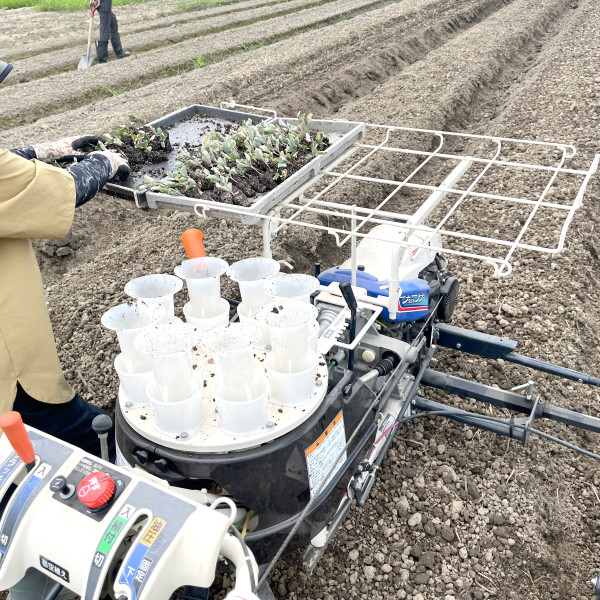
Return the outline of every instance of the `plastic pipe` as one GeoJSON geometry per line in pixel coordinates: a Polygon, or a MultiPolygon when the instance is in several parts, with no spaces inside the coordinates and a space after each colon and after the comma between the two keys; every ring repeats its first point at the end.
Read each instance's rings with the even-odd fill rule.
{"type": "Polygon", "coordinates": [[[256,598],[252,591],[257,582],[252,580],[249,567],[249,562],[252,566],[252,571],[256,574],[259,572],[257,563],[252,554],[245,555],[241,542],[231,535],[227,534],[224,539],[219,552],[236,566],[236,581],[234,590],[227,596],[230,598],[241,598],[250,600],[256,598]]]}
{"type": "Polygon", "coordinates": [[[203,243],[204,236],[203,232],[198,229],[191,228],[184,231],[180,238],[189,259],[202,257],[206,257],[206,254],[203,243]]]}
{"type": "Polygon", "coordinates": [[[295,373],[302,372],[313,362],[308,350],[308,342],[309,328],[316,319],[318,314],[318,309],[310,304],[295,300],[290,300],[282,303],[276,302],[265,305],[257,314],[257,321],[269,328],[273,359],[273,368],[277,371],[284,373],[295,373]]]}
{"type": "Polygon", "coordinates": [[[262,335],[262,330],[255,323],[235,323],[228,325],[216,327],[204,333],[199,341],[200,345],[214,357],[218,387],[222,397],[231,402],[243,402],[253,400],[262,393],[264,385],[264,377],[259,370],[254,357],[253,346],[262,335]]]}
{"type": "Polygon", "coordinates": [[[101,322],[104,327],[116,332],[123,359],[123,370],[131,374],[144,372],[151,369],[151,362],[147,356],[137,350],[134,345],[134,340],[145,328],[158,323],[165,317],[166,312],[164,306],[141,300],[136,300],[113,307],[106,311],[101,318],[101,322]]]}
{"type": "Polygon", "coordinates": [[[263,284],[263,288],[275,301],[296,300],[304,302],[310,302],[310,296],[318,289],[320,284],[318,279],[310,275],[302,274],[282,274],[267,281],[263,284]]]}

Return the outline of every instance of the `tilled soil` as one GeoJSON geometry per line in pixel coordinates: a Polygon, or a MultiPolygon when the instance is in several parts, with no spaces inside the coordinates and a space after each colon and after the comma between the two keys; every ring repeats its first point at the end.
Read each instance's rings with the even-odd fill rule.
{"type": "MultiPolygon", "coordinates": [[[[3,146],[15,146],[69,134],[114,130],[133,114],[146,122],[190,103],[216,104],[233,96],[239,103],[270,107],[293,117],[299,110],[323,117],[570,143],[579,149],[573,165],[587,169],[598,149],[596,132],[600,121],[600,17],[594,0],[411,0],[384,2],[338,0],[307,8],[295,2],[273,4],[273,11],[296,7],[290,14],[269,19],[262,12],[263,2],[243,2],[193,13],[187,26],[230,13],[232,25],[247,11],[258,19],[255,23],[166,45],[160,23],[179,23],[179,14],[158,2],[118,9],[124,44],[139,25],[142,13],[156,20],[157,49],[137,52],[136,58],[92,67],[87,73],[66,72],[0,89],[3,146]],[[238,53],[206,67],[175,73],[166,69],[210,52],[227,52],[235,47],[238,53]],[[101,99],[93,94],[101,86],[124,89],[122,94],[101,99]]],[[[299,554],[287,557],[276,566],[270,581],[276,597],[311,599],[346,598],[440,600],[496,598],[590,599],[593,595],[590,580],[599,570],[600,479],[595,462],[544,440],[532,439],[527,446],[439,419],[411,423],[400,429],[365,508],[354,510],[311,576],[301,571],[299,554]]],[[[178,238],[185,228],[198,225],[204,232],[207,252],[230,262],[262,252],[260,231],[219,220],[200,221],[190,214],[135,209],[130,201],[101,195],[78,211],[70,239],[59,257],[43,242],[36,242],[60,355],[69,381],[89,400],[111,409],[118,387],[112,363],[118,349],[113,335],[100,327],[100,314],[125,298],[122,287],[132,276],[171,271],[185,257],[178,238]]],[[[596,375],[600,374],[597,289],[599,245],[596,240],[598,184],[593,178],[560,255],[518,253],[511,277],[493,280],[489,266],[455,257],[450,268],[461,280],[461,294],[453,324],[519,340],[519,352],[596,375]]],[[[444,351],[435,369],[508,389],[534,378],[537,392],[551,403],[597,416],[599,395],[595,389],[512,366],[444,351]]],[[[280,233],[273,243],[274,256],[307,273],[318,259],[325,268],[346,258],[326,236],[299,229],[280,233]]],[[[28,32],[56,31],[55,16],[20,10],[0,13],[0,36],[7,35],[24,64],[37,55],[26,51],[28,32]]],[[[597,452],[596,436],[555,424],[537,423],[545,431],[597,452]]],[[[75,69],[83,36],[70,35],[53,49],[73,53],[75,69]]],[[[373,188],[357,192],[357,201],[376,200],[381,190],[373,188]]],[[[85,19],[68,15],[65,23],[85,27],[85,19]]],[[[224,278],[223,293],[232,296],[238,291],[224,278]]],[[[508,227],[499,211],[487,216],[508,227]]],[[[476,210],[464,226],[478,227],[476,210]]],[[[497,175],[498,190],[512,184],[497,175]]],[[[472,402],[452,400],[458,407],[472,408],[472,402]]]]}

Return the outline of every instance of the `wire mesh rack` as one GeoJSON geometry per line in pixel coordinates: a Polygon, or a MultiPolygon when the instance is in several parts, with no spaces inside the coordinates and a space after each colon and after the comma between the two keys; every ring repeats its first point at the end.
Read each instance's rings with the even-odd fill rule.
{"type": "MultiPolygon", "coordinates": [[[[517,250],[555,254],[563,248],[567,231],[575,213],[582,203],[585,190],[600,161],[597,154],[588,169],[575,168],[572,163],[577,151],[573,145],[383,125],[367,124],[365,139],[356,142],[336,160],[320,170],[314,178],[262,215],[266,254],[272,237],[287,226],[300,226],[323,230],[334,236],[339,247],[349,244],[352,248],[376,226],[384,224],[397,228],[401,235],[397,238],[398,256],[394,262],[402,261],[405,254],[423,248],[479,260],[491,265],[496,276],[508,276],[512,270],[511,262],[517,250]],[[440,235],[445,247],[439,245],[440,235]]],[[[198,200],[194,210],[199,216],[210,217],[210,209],[198,200]]],[[[232,205],[221,210],[234,218],[239,211],[232,205]]],[[[377,240],[377,232],[369,235],[377,240]]]]}

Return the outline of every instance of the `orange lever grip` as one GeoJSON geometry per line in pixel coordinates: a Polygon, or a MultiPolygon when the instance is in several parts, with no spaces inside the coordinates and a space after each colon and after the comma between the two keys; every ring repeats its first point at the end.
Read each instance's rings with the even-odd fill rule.
{"type": "Polygon", "coordinates": [[[11,411],[0,416],[0,426],[6,435],[13,448],[26,465],[35,462],[35,452],[30,438],[24,426],[20,413],[15,411],[11,411]]]}
{"type": "Polygon", "coordinates": [[[207,256],[203,244],[204,235],[202,231],[193,228],[191,229],[187,229],[180,237],[187,255],[190,259],[207,256]]]}

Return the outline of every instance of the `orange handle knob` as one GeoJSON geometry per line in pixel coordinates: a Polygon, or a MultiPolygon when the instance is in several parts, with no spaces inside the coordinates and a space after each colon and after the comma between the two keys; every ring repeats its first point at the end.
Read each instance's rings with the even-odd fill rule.
{"type": "Polygon", "coordinates": [[[23,423],[20,413],[15,411],[11,411],[0,416],[0,426],[6,435],[13,448],[26,465],[35,462],[35,454],[32,443],[23,423]]]}
{"type": "Polygon", "coordinates": [[[190,259],[207,256],[203,244],[204,235],[202,231],[193,228],[185,231],[180,237],[187,255],[190,259]]]}

